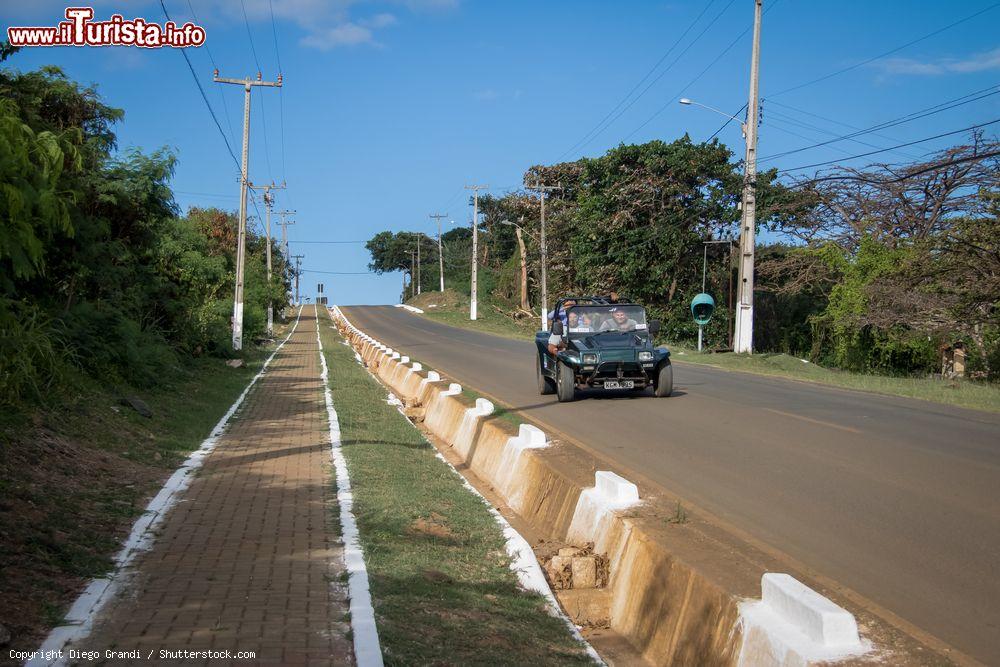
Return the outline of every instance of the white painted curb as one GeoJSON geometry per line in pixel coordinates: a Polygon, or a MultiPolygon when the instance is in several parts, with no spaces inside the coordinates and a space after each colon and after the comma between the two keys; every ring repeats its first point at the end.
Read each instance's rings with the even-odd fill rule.
{"type": "Polygon", "coordinates": [[[351,623],[356,664],[360,667],[381,667],[383,663],[371,596],[368,576],[360,543],[356,519],[353,514],[353,494],[346,460],[343,454],[340,429],[338,416],[334,408],[329,383],[329,374],[320,335],[319,319],[317,311],[317,339],[322,368],[321,376],[328,418],[332,460],[334,468],[346,567],[348,575],[351,623]]]}

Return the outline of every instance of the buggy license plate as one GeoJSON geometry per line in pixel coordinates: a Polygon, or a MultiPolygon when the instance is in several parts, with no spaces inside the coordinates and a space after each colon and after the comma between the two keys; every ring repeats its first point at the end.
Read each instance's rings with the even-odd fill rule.
{"type": "Polygon", "coordinates": [[[634,389],[634,381],[630,380],[612,381],[609,380],[604,382],[604,389],[634,389]]]}

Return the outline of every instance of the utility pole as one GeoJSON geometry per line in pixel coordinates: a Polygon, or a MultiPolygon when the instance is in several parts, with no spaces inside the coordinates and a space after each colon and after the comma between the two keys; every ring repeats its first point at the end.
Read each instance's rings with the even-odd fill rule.
{"type": "Polygon", "coordinates": [[[247,209],[249,141],[251,98],[251,89],[255,86],[282,87],[282,75],[278,75],[277,81],[263,81],[259,71],[256,80],[247,77],[243,79],[220,78],[217,68],[212,76],[215,83],[243,85],[245,90],[244,117],[240,189],[240,199],[238,241],[236,257],[236,280],[234,298],[232,343],[235,351],[242,350],[244,283],[246,223],[247,209]]]}
{"type": "Polygon", "coordinates": [[[754,279],[756,159],[758,135],[758,108],[760,37],[763,0],[755,0],[755,11],[746,130],[746,151],[740,241],[740,257],[737,288],[738,294],[735,330],[734,351],[738,353],[753,353],[753,315],[754,279]]]}
{"type": "MultiPolygon", "coordinates": [[[[286,185],[284,181],[281,186],[277,186],[273,181],[268,185],[258,186],[248,183],[250,189],[264,190],[264,200],[266,211],[266,257],[267,277],[269,289],[272,277],[271,234],[271,216],[274,199],[271,190],[281,189],[285,189],[286,185]]],[[[270,298],[268,299],[267,320],[267,333],[270,338],[273,334],[273,304],[270,298]]]]}
{"type": "Polygon", "coordinates": [[[416,268],[417,277],[416,284],[416,293],[418,296],[421,292],[420,270],[421,266],[421,247],[422,233],[417,232],[417,239],[416,247],[417,245],[416,255],[417,259],[416,268]]]}
{"type": "Polygon", "coordinates": [[[286,220],[286,216],[295,214],[296,210],[284,210],[275,212],[281,217],[280,224],[282,228],[282,244],[284,251],[286,261],[290,261],[289,257],[289,252],[287,236],[287,226],[296,224],[294,220],[286,220]]]}
{"type": "Polygon", "coordinates": [[[292,257],[296,262],[295,275],[295,304],[299,305],[300,301],[299,294],[299,279],[301,271],[300,267],[301,261],[304,257],[304,255],[297,255],[292,257]]]}
{"type": "Polygon", "coordinates": [[[530,186],[528,189],[534,190],[540,193],[541,213],[540,242],[541,262],[541,309],[542,331],[547,330],[547,256],[546,235],[545,212],[545,204],[546,194],[551,192],[563,190],[561,185],[551,186],[546,186],[536,182],[534,186],[530,186]]]}
{"type": "Polygon", "coordinates": [[[412,298],[415,294],[414,280],[415,272],[415,251],[411,250],[409,254],[411,258],[410,285],[410,298],[412,298]]]}
{"type": "Polygon", "coordinates": [[[474,208],[472,225],[473,237],[472,256],[471,279],[471,293],[470,320],[477,320],[477,302],[478,290],[477,279],[478,257],[478,193],[480,189],[488,189],[489,185],[466,185],[465,189],[473,191],[474,208]]]}
{"type": "Polygon", "coordinates": [[[434,219],[437,221],[438,229],[438,240],[439,262],[440,292],[444,292],[443,256],[442,247],[441,219],[448,217],[448,213],[443,214],[429,214],[429,217],[434,219]]]}

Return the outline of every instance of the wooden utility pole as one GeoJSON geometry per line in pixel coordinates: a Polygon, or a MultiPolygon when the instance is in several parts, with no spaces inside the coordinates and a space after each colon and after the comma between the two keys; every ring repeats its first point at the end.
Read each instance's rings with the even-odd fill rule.
{"type": "Polygon", "coordinates": [[[542,331],[548,330],[547,315],[547,256],[546,235],[545,212],[545,201],[547,193],[563,190],[561,185],[551,186],[546,186],[536,182],[534,186],[530,186],[529,189],[539,192],[541,208],[540,241],[541,263],[541,309],[542,331]]]}
{"type": "Polygon", "coordinates": [[[755,0],[755,13],[750,75],[750,82],[746,126],[746,148],[740,241],[740,249],[734,344],[734,351],[740,353],[753,353],[753,319],[755,232],[755,209],[756,161],[758,133],[760,38],[763,0],[755,0]]]}
{"type": "MultiPolygon", "coordinates": [[[[283,180],[282,186],[277,186],[272,180],[271,184],[260,186],[256,186],[251,183],[247,183],[250,189],[258,189],[264,191],[264,200],[266,211],[266,257],[267,277],[269,288],[272,280],[271,228],[271,216],[274,200],[271,191],[273,190],[286,188],[286,184],[283,180]]],[[[269,337],[273,336],[273,305],[272,300],[268,297],[267,320],[267,333],[269,337]]]]}
{"type": "Polygon", "coordinates": [[[478,258],[478,193],[480,189],[488,189],[489,185],[466,185],[465,188],[474,192],[473,198],[474,202],[474,207],[472,225],[473,239],[472,254],[471,277],[471,290],[470,320],[477,320],[477,303],[478,289],[477,280],[478,258]]]}
{"type": "Polygon", "coordinates": [[[437,221],[438,229],[438,235],[437,239],[438,243],[440,291],[444,292],[444,286],[443,259],[442,244],[441,219],[448,217],[448,213],[443,214],[429,214],[429,217],[434,219],[437,221]]]}
{"type": "Polygon", "coordinates": [[[245,92],[244,117],[240,190],[239,220],[236,259],[236,278],[232,327],[232,342],[234,350],[242,350],[244,294],[245,248],[247,211],[249,140],[251,99],[251,91],[253,86],[282,87],[282,77],[280,73],[276,81],[263,81],[259,71],[256,80],[247,77],[243,79],[220,78],[217,68],[212,79],[217,83],[243,85],[245,92]]]}

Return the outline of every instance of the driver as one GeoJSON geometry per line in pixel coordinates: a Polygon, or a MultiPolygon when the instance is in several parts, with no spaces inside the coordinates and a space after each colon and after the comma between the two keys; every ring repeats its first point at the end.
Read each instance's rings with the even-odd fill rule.
{"type": "Polygon", "coordinates": [[[629,317],[625,310],[621,308],[614,308],[612,311],[612,318],[604,322],[601,326],[600,331],[619,331],[624,332],[635,331],[638,323],[629,317]]]}

